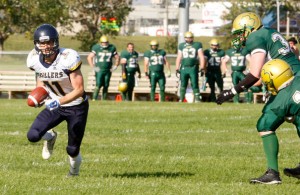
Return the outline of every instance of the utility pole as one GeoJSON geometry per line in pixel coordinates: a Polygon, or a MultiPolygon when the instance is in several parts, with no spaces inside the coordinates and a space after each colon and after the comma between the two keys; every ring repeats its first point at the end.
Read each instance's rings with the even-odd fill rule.
{"type": "Polygon", "coordinates": [[[168,36],[168,8],[169,4],[168,1],[170,0],[166,0],[164,1],[165,11],[163,24],[164,26],[164,36],[168,36]]]}
{"type": "Polygon", "coordinates": [[[279,0],[276,0],[277,8],[277,31],[280,32],[280,5],[279,0]]]}
{"type": "Polygon", "coordinates": [[[184,42],[184,33],[188,31],[189,29],[189,0],[179,0],[179,27],[178,44],[184,42]]]}

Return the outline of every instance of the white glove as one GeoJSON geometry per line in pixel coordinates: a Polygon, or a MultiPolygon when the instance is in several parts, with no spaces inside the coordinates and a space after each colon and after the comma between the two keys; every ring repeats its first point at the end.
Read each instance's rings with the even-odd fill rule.
{"type": "Polygon", "coordinates": [[[98,66],[94,67],[94,71],[97,72],[101,71],[100,70],[100,67],[96,67],[98,66]]]}
{"type": "Polygon", "coordinates": [[[58,99],[49,99],[51,100],[47,100],[45,103],[47,109],[51,111],[59,108],[60,107],[60,103],[58,99]]]}
{"type": "Polygon", "coordinates": [[[115,71],[118,67],[119,66],[114,65],[110,70],[111,72],[115,71]]]}

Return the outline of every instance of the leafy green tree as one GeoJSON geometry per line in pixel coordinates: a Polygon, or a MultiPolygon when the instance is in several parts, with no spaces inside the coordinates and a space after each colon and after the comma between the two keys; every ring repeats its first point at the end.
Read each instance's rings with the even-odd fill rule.
{"type": "Polygon", "coordinates": [[[37,26],[44,23],[49,23],[53,25],[59,24],[63,26],[67,25],[70,21],[69,20],[68,4],[64,3],[64,1],[56,0],[34,0],[0,0],[0,51],[4,50],[4,44],[11,34],[18,33],[26,33],[27,37],[32,37],[32,33],[37,26]]]}
{"type": "MultiPolygon", "coordinates": [[[[276,9],[277,5],[277,1],[275,0],[238,0],[240,1],[234,0],[230,0],[232,6],[227,8],[229,10],[228,14],[224,15],[223,18],[224,19],[229,21],[233,21],[237,15],[242,14],[240,13],[251,11],[257,13],[262,19],[271,9],[276,9]]],[[[297,1],[293,0],[283,0],[285,1],[279,0],[281,8],[280,6],[281,11],[285,10],[285,12],[289,11],[290,15],[293,15],[300,11],[300,5],[297,1]]],[[[230,23],[226,25],[219,29],[218,34],[221,35],[226,35],[226,37],[225,42],[227,47],[230,47],[230,41],[232,40],[231,31],[232,26],[232,22],[230,22],[230,23]]]]}
{"type": "Polygon", "coordinates": [[[117,35],[118,33],[117,29],[107,28],[101,28],[101,18],[104,17],[108,20],[111,18],[116,18],[115,24],[120,27],[122,26],[125,20],[129,13],[133,10],[131,6],[132,4],[132,0],[105,0],[107,1],[99,0],[78,0],[74,1],[70,0],[70,6],[71,20],[81,25],[82,29],[75,35],[75,39],[81,41],[80,49],[84,51],[89,51],[92,45],[98,41],[101,35],[105,34],[106,35],[117,35]]]}

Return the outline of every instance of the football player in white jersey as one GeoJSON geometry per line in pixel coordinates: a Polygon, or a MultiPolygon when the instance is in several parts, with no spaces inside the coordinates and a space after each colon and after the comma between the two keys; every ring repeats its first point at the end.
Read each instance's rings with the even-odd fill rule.
{"type": "Polygon", "coordinates": [[[68,135],[68,141],[66,149],[70,162],[70,168],[68,176],[78,176],[81,162],[80,146],[83,138],[87,119],[89,106],[88,99],[85,93],[84,88],[83,76],[80,69],[82,62],[77,52],[71,49],[63,48],[59,48],[59,36],[57,31],[51,24],[43,24],[36,29],[34,33],[34,42],[35,48],[29,54],[27,60],[27,67],[36,72],[37,86],[43,86],[48,90],[50,98],[45,101],[46,108],[40,112],[34,121],[27,134],[27,137],[30,142],[37,142],[45,139],[42,154],[43,159],[49,159],[52,154],[57,135],[57,133],[51,129],[58,125],[63,121],[67,121],[68,135]]]}

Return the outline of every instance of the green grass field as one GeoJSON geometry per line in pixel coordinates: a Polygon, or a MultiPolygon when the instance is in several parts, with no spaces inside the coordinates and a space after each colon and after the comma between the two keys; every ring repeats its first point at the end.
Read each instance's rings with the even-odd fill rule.
{"type": "MultiPolygon", "coordinates": [[[[281,175],[283,184],[279,185],[250,185],[248,179],[262,175],[266,169],[266,164],[261,141],[255,129],[256,121],[260,115],[263,104],[238,104],[227,103],[221,106],[211,103],[192,104],[168,102],[164,103],[150,102],[91,102],[87,127],[81,150],[83,161],[81,168],[81,175],[76,178],[66,178],[68,167],[67,155],[65,150],[67,138],[66,123],[57,126],[58,136],[53,156],[48,160],[43,160],[41,156],[42,142],[34,144],[28,142],[26,136],[27,131],[41,108],[36,109],[28,107],[25,99],[16,99],[12,100],[0,99],[0,132],[1,136],[0,143],[1,147],[0,184],[1,194],[150,194],[272,194],[299,194],[300,188],[298,180],[281,175]]],[[[281,144],[279,159],[281,174],[284,167],[292,167],[300,161],[299,151],[300,143],[294,127],[289,124],[284,124],[278,131],[278,136],[281,144]]]]}

